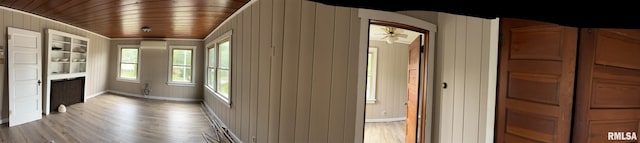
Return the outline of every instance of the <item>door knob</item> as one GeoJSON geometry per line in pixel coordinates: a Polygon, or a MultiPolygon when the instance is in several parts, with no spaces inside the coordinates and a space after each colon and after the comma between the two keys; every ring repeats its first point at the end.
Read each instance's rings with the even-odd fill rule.
{"type": "Polygon", "coordinates": [[[39,87],[41,84],[41,80],[38,80],[37,82],[39,87]]]}

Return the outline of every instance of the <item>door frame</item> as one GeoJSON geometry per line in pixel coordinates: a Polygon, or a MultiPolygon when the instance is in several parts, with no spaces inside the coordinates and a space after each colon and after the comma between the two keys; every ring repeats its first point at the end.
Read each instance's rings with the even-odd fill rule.
{"type": "MultiPolygon", "coordinates": [[[[427,60],[426,65],[422,65],[421,68],[426,68],[427,70],[421,73],[426,73],[426,77],[421,77],[422,79],[426,79],[426,81],[421,80],[420,82],[424,83],[421,90],[426,90],[426,102],[424,107],[433,107],[434,82],[435,54],[434,56],[435,48],[435,37],[437,30],[437,26],[429,22],[404,15],[399,14],[397,13],[365,9],[358,9],[358,15],[360,18],[360,39],[358,56],[358,60],[357,103],[355,123],[355,135],[354,142],[363,142],[364,132],[365,103],[366,83],[366,78],[367,56],[369,37],[369,29],[370,21],[382,21],[399,24],[426,30],[428,35],[427,47],[426,58],[420,60],[427,60]]],[[[431,138],[433,115],[433,108],[427,108],[423,113],[425,121],[424,127],[425,127],[423,134],[425,142],[431,142],[432,136],[431,138]]]]}

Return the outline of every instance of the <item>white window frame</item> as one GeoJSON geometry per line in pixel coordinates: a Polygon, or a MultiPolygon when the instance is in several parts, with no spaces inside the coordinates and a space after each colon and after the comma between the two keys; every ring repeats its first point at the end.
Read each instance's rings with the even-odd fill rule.
{"type": "Polygon", "coordinates": [[[118,81],[131,82],[136,83],[140,83],[140,76],[141,54],[141,50],[140,45],[118,45],[118,53],[117,72],[117,77],[116,77],[118,81]],[[129,48],[134,48],[138,50],[137,62],[136,79],[121,78],[121,74],[122,56],[122,49],[131,49],[129,48]]]}
{"type": "Polygon", "coordinates": [[[376,98],[377,76],[377,72],[378,62],[377,64],[378,58],[378,48],[372,47],[370,47],[368,53],[372,55],[372,65],[369,65],[373,67],[372,68],[371,78],[367,77],[367,81],[370,82],[365,84],[371,84],[369,89],[366,93],[366,103],[374,103],[376,102],[376,98]]]}
{"type": "Polygon", "coordinates": [[[194,64],[195,66],[196,52],[195,54],[196,46],[169,46],[169,59],[168,76],[167,83],[168,85],[177,86],[194,86],[195,84],[195,72],[196,70],[194,64]],[[191,76],[190,81],[186,82],[180,81],[174,81],[172,80],[173,70],[173,57],[174,51],[175,49],[184,50],[191,50],[191,76]]]}
{"type": "MultiPolygon", "coordinates": [[[[232,78],[233,56],[233,47],[232,34],[232,30],[231,30],[220,36],[214,40],[208,43],[207,42],[206,49],[205,68],[204,76],[205,74],[205,81],[204,86],[207,90],[209,92],[215,96],[221,101],[224,103],[230,108],[232,96],[232,83],[233,79],[232,78]],[[224,41],[229,41],[229,47],[230,53],[229,58],[230,66],[228,70],[229,72],[229,93],[226,97],[222,94],[217,92],[217,81],[216,79],[212,80],[214,82],[213,87],[209,85],[209,60],[209,49],[214,48],[218,48],[218,43],[220,43],[224,41]]],[[[216,62],[219,63],[220,59],[219,52],[216,52],[216,62]]],[[[217,78],[218,73],[217,68],[218,64],[215,64],[214,67],[216,71],[214,78],[217,78]]],[[[218,51],[218,49],[215,50],[218,51]]]]}

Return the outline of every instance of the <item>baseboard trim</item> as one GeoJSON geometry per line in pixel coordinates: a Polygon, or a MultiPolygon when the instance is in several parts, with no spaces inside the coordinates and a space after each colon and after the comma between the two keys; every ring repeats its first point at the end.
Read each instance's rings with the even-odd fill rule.
{"type": "Polygon", "coordinates": [[[101,91],[99,92],[85,97],[84,101],[86,101],[91,98],[93,98],[97,96],[101,95],[105,93],[107,93],[106,89],[105,91],[101,91]]]}
{"type": "Polygon", "coordinates": [[[369,123],[376,122],[389,122],[402,121],[406,120],[406,117],[401,117],[399,118],[388,118],[372,119],[365,119],[365,122],[369,123]]]}
{"type": "Polygon", "coordinates": [[[4,119],[0,119],[0,124],[8,123],[9,121],[9,119],[7,118],[2,118],[4,119]]]}
{"type": "MultiPolygon", "coordinates": [[[[217,115],[207,103],[208,102],[202,102],[209,113],[214,116],[215,120],[217,120],[219,124],[223,126],[223,127],[228,129],[226,125],[226,123],[225,125],[217,115]]],[[[236,143],[242,143],[242,142],[232,131],[228,130],[228,132],[236,143]]]]}
{"type": "Polygon", "coordinates": [[[125,96],[135,97],[140,98],[150,99],[161,100],[171,101],[188,102],[199,102],[203,100],[201,99],[195,99],[183,98],[165,97],[156,96],[148,95],[144,96],[144,95],[130,93],[118,91],[112,90],[108,90],[107,92],[125,96]]]}

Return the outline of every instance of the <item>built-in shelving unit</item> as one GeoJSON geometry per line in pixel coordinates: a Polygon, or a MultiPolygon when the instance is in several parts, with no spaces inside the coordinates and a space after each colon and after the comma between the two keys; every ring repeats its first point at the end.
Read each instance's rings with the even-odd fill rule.
{"type": "MultiPolygon", "coordinates": [[[[88,53],[89,47],[89,39],[87,38],[72,34],[51,29],[47,29],[47,36],[46,61],[45,75],[46,81],[46,92],[47,96],[46,103],[47,103],[46,107],[49,108],[51,93],[50,95],[52,81],[59,80],[72,79],[82,77],[86,77],[88,53]]],[[[47,115],[50,109],[45,109],[47,115]]]]}

